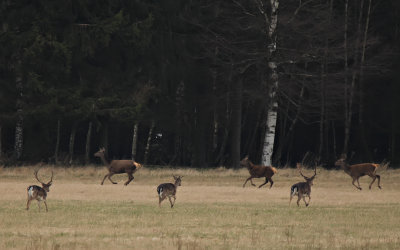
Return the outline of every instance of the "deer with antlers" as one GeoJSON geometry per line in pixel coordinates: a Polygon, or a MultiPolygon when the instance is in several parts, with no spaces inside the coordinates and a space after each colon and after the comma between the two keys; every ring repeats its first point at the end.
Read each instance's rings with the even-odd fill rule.
{"type": "Polygon", "coordinates": [[[157,191],[159,198],[159,207],[161,207],[161,202],[168,196],[171,206],[172,209],[174,205],[176,200],[176,194],[178,186],[181,186],[181,182],[182,176],[176,176],[174,175],[173,177],[175,181],[175,183],[165,183],[161,184],[157,187],[157,191]],[[172,202],[171,198],[174,198],[174,202],[172,202]]]}
{"type": "Polygon", "coordinates": [[[299,207],[299,202],[303,197],[303,202],[304,200],[306,206],[308,206],[310,202],[311,198],[311,186],[313,185],[313,181],[317,173],[316,172],[316,166],[314,169],[314,175],[310,177],[308,177],[302,174],[301,168],[301,164],[297,162],[297,170],[298,168],[300,175],[307,181],[305,182],[300,182],[293,185],[292,186],[290,192],[290,196],[289,207],[293,196],[297,195],[298,197],[297,204],[299,207]],[[307,203],[305,198],[307,195],[309,199],[307,203]]]}
{"type": "Polygon", "coordinates": [[[139,169],[143,166],[142,165],[132,160],[113,160],[110,162],[107,161],[105,157],[105,149],[100,147],[99,151],[94,154],[94,156],[99,157],[106,166],[109,172],[109,173],[105,175],[101,183],[102,186],[104,182],[107,177],[113,184],[118,184],[112,180],[111,177],[115,174],[120,174],[125,173],[128,175],[128,179],[124,184],[124,185],[128,185],[134,178],[133,174],[139,169]]]}
{"type": "Polygon", "coordinates": [[[265,177],[265,182],[258,187],[260,188],[264,185],[270,182],[270,188],[272,187],[274,182],[273,183],[272,177],[277,171],[275,167],[269,166],[256,165],[251,162],[248,158],[248,156],[245,157],[245,158],[241,160],[240,165],[247,168],[250,174],[250,177],[246,179],[246,180],[243,185],[243,187],[245,187],[246,183],[250,180],[251,185],[256,186],[252,181],[252,178],[260,178],[265,177]]]}
{"type": "Polygon", "coordinates": [[[362,190],[362,189],[359,182],[359,178],[366,175],[370,176],[372,179],[372,181],[369,186],[370,190],[373,183],[374,183],[377,178],[378,180],[378,185],[379,189],[381,189],[380,182],[380,175],[377,175],[376,172],[379,166],[379,164],[369,163],[364,163],[352,165],[349,165],[346,160],[346,156],[344,153],[335,163],[336,166],[340,166],[344,171],[346,173],[351,176],[353,180],[352,183],[357,189],[362,190]],[[358,186],[355,185],[355,181],[357,181],[358,186]]]}
{"type": "Polygon", "coordinates": [[[48,212],[47,202],[46,204],[47,193],[50,191],[49,188],[52,184],[53,174],[53,170],[52,173],[51,178],[49,182],[45,183],[39,180],[38,175],[38,173],[40,169],[34,171],[34,175],[38,181],[42,184],[42,187],[36,185],[32,185],[27,188],[27,196],[28,196],[26,209],[29,210],[30,203],[31,201],[36,199],[38,201],[39,211],[40,213],[40,202],[43,201],[45,205],[46,209],[46,212],[48,212]]]}

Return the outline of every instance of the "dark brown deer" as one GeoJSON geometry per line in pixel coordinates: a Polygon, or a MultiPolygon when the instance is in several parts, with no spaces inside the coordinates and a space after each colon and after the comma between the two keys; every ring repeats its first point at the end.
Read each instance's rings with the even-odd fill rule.
{"type": "Polygon", "coordinates": [[[256,186],[252,181],[252,178],[260,178],[265,177],[265,182],[259,186],[259,188],[268,183],[269,180],[270,184],[270,188],[272,187],[274,182],[273,183],[272,177],[277,171],[275,167],[269,166],[255,165],[248,159],[248,155],[243,159],[242,159],[240,163],[241,167],[246,167],[250,173],[250,177],[246,179],[246,180],[243,185],[244,188],[246,184],[250,179],[251,185],[256,186]]]}
{"type": "Polygon", "coordinates": [[[378,185],[379,189],[381,189],[380,182],[380,175],[376,174],[377,169],[379,166],[379,164],[370,163],[366,163],[351,165],[348,164],[346,160],[346,155],[342,155],[335,163],[336,166],[340,166],[344,171],[346,173],[351,176],[353,180],[352,183],[357,189],[362,190],[362,189],[359,182],[359,178],[366,175],[370,176],[372,179],[372,181],[369,186],[370,190],[373,183],[374,183],[377,178],[378,180],[378,185]],[[355,185],[355,181],[357,181],[358,186],[355,185]]]}
{"type": "Polygon", "coordinates": [[[168,197],[171,205],[171,209],[174,206],[176,198],[176,194],[178,186],[181,186],[181,182],[182,176],[173,176],[175,183],[165,183],[161,184],[157,187],[157,191],[159,198],[159,207],[161,207],[161,202],[167,197],[168,197]],[[174,201],[172,202],[171,198],[174,198],[174,201]]]}
{"type": "Polygon", "coordinates": [[[52,173],[51,178],[49,182],[48,183],[44,183],[38,179],[38,172],[40,169],[34,171],[34,175],[38,181],[42,184],[42,187],[36,185],[32,185],[27,188],[27,197],[28,197],[27,201],[27,205],[26,209],[29,210],[30,204],[31,201],[36,199],[38,201],[39,211],[40,213],[40,202],[43,201],[45,205],[46,209],[46,212],[48,212],[48,209],[46,201],[47,196],[47,192],[49,192],[49,188],[52,184],[53,174],[53,170],[52,173]]]}
{"type": "Polygon", "coordinates": [[[301,171],[301,164],[297,162],[297,170],[298,168],[300,175],[307,181],[305,182],[300,182],[293,185],[292,186],[290,192],[290,196],[289,207],[293,196],[297,195],[298,197],[297,204],[299,207],[299,201],[300,201],[302,197],[304,202],[306,206],[308,206],[310,202],[311,198],[311,188],[313,185],[313,181],[316,175],[316,166],[314,169],[314,175],[310,177],[304,176],[301,171]],[[309,199],[307,204],[305,198],[307,195],[309,199]]]}
{"type": "Polygon", "coordinates": [[[113,184],[118,184],[112,180],[111,177],[115,174],[120,174],[125,173],[127,174],[129,179],[124,183],[124,185],[128,185],[134,178],[133,174],[139,169],[143,166],[142,165],[132,160],[113,160],[110,162],[107,161],[105,157],[105,149],[100,147],[99,151],[94,154],[94,156],[99,157],[106,166],[109,172],[109,173],[105,175],[101,183],[102,186],[104,182],[107,177],[113,184]]]}

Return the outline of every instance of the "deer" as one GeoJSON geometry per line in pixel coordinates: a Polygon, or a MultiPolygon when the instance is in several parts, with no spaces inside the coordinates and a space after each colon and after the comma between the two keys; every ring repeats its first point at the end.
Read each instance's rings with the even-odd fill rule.
{"type": "Polygon", "coordinates": [[[370,176],[372,179],[372,181],[369,186],[370,190],[372,186],[376,179],[378,179],[378,188],[381,189],[380,182],[380,175],[377,175],[376,172],[379,166],[379,164],[371,163],[364,163],[352,165],[349,165],[346,160],[346,155],[342,155],[335,163],[336,166],[340,166],[344,171],[346,173],[352,177],[353,181],[352,180],[352,185],[356,187],[357,189],[362,190],[362,189],[359,182],[359,178],[366,175],[370,176]],[[357,181],[358,186],[355,185],[355,181],[357,181]]]}
{"type": "Polygon", "coordinates": [[[47,202],[46,204],[47,193],[50,192],[49,188],[52,184],[53,176],[53,170],[52,173],[51,178],[49,182],[45,183],[39,180],[38,175],[38,173],[40,169],[34,171],[34,175],[38,181],[42,184],[42,187],[36,185],[32,185],[28,186],[27,191],[27,205],[26,210],[29,210],[30,205],[31,201],[36,199],[38,201],[39,213],[41,209],[40,204],[41,201],[45,202],[44,203],[46,208],[46,212],[48,212],[47,202]]]}
{"type": "Polygon", "coordinates": [[[305,182],[301,182],[291,185],[289,207],[293,197],[297,194],[298,198],[297,203],[298,208],[300,206],[299,203],[302,197],[305,203],[306,207],[308,207],[311,199],[311,188],[313,185],[313,181],[316,176],[316,166],[314,169],[314,175],[310,177],[308,177],[302,174],[301,168],[301,164],[299,163],[298,162],[296,166],[299,171],[300,175],[307,181],[305,182]],[[305,197],[308,196],[309,199],[307,204],[305,197]]]}
{"type": "Polygon", "coordinates": [[[243,189],[245,187],[246,183],[250,180],[251,185],[256,186],[252,181],[252,178],[260,178],[265,177],[265,182],[258,187],[260,188],[269,182],[270,182],[270,188],[272,188],[274,181],[273,183],[272,177],[276,172],[277,174],[277,170],[275,167],[271,166],[256,165],[251,162],[248,158],[248,156],[247,156],[239,162],[241,167],[246,167],[250,173],[250,177],[246,179],[246,180],[243,185],[243,189]]]}
{"type": "Polygon", "coordinates": [[[165,183],[161,184],[157,187],[157,191],[159,198],[159,206],[161,209],[161,202],[168,196],[170,203],[172,209],[174,205],[176,200],[176,194],[178,186],[181,186],[181,180],[183,176],[176,176],[174,175],[173,177],[175,181],[174,183],[165,183]],[[174,198],[174,201],[172,202],[171,198],[174,198]]]}
{"type": "Polygon", "coordinates": [[[99,151],[94,154],[95,157],[99,157],[107,168],[109,172],[104,177],[101,183],[102,186],[107,176],[111,183],[116,184],[118,183],[114,181],[110,178],[115,174],[120,174],[125,173],[128,175],[128,179],[124,184],[125,186],[129,184],[134,178],[133,174],[139,169],[143,166],[140,164],[132,160],[113,160],[110,162],[107,161],[105,157],[105,149],[104,147],[99,149],[99,151]]]}

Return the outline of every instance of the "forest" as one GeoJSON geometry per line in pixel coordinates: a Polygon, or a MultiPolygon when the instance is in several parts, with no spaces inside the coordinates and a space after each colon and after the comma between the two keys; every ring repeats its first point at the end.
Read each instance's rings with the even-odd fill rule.
{"type": "Polygon", "coordinates": [[[394,0],[173,0],[98,1],[84,0],[3,0],[0,5],[0,164],[10,166],[39,162],[64,165],[101,164],[93,155],[101,147],[106,147],[109,159],[132,159],[148,165],[186,166],[201,168],[223,166],[237,169],[240,160],[247,155],[253,162],[277,166],[294,166],[309,151],[325,168],[334,168],[334,161],[343,153],[354,162],[376,162],[389,161],[394,168],[400,161],[400,46],[400,1],[394,0]]]}

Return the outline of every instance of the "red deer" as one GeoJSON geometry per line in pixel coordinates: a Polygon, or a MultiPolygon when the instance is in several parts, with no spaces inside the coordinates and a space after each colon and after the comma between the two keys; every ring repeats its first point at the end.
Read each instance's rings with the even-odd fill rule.
{"type": "Polygon", "coordinates": [[[107,161],[105,157],[105,149],[100,147],[99,151],[94,154],[94,156],[99,157],[106,166],[108,169],[109,173],[105,175],[101,183],[102,186],[104,182],[107,177],[113,184],[118,184],[112,180],[111,177],[115,174],[120,174],[125,173],[127,174],[129,179],[124,184],[124,185],[128,185],[134,178],[133,173],[134,173],[139,169],[143,166],[142,165],[132,160],[113,160],[110,162],[107,161]]]}
{"type": "Polygon", "coordinates": [[[335,162],[335,166],[340,166],[344,171],[346,173],[351,176],[353,180],[352,183],[357,189],[362,190],[362,189],[359,182],[359,178],[366,175],[370,176],[373,179],[369,186],[370,190],[373,183],[374,183],[377,178],[378,180],[378,185],[379,189],[381,189],[380,182],[380,175],[376,174],[377,169],[379,166],[379,164],[369,163],[364,163],[360,164],[350,165],[346,162],[346,156],[342,154],[342,157],[335,162]],[[358,186],[355,185],[355,181],[357,181],[358,185],[358,186]]]}
{"type": "Polygon", "coordinates": [[[43,201],[45,205],[46,209],[46,212],[48,212],[48,209],[46,201],[47,196],[47,192],[49,192],[49,188],[52,184],[53,174],[53,170],[52,173],[51,178],[49,182],[48,183],[44,183],[40,181],[38,177],[38,172],[40,169],[39,170],[35,170],[34,174],[36,178],[42,185],[42,187],[36,185],[32,185],[27,188],[27,196],[28,196],[26,209],[29,210],[30,203],[31,201],[36,199],[38,201],[39,211],[40,213],[40,202],[43,201]]]}
{"type": "Polygon", "coordinates": [[[177,176],[179,177],[173,176],[175,183],[165,183],[161,184],[157,187],[157,191],[159,198],[159,207],[161,207],[161,202],[168,196],[171,206],[172,209],[174,205],[175,204],[176,196],[175,197],[177,190],[178,186],[181,186],[181,182],[182,176],[177,176]],[[171,197],[174,198],[174,202],[171,201],[171,197]]]}
{"type": "Polygon", "coordinates": [[[311,198],[311,186],[313,186],[313,181],[316,175],[316,166],[314,169],[314,175],[310,177],[304,176],[301,171],[301,164],[297,162],[297,170],[298,168],[300,175],[307,181],[305,182],[300,182],[293,185],[292,185],[290,193],[290,197],[289,206],[293,197],[297,194],[298,197],[297,204],[299,207],[299,201],[300,201],[302,197],[304,202],[306,206],[308,206],[310,202],[311,198]],[[305,199],[305,198],[307,195],[309,199],[308,204],[305,199]]]}
{"type": "Polygon", "coordinates": [[[271,177],[277,172],[276,168],[269,166],[255,165],[248,159],[247,155],[244,159],[242,159],[240,163],[241,167],[246,167],[250,173],[250,177],[247,179],[243,185],[244,188],[246,184],[250,179],[251,185],[256,186],[252,181],[252,178],[260,178],[265,177],[265,182],[259,186],[259,188],[268,183],[269,180],[270,184],[270,189],[274,183],[271,177]]]}

